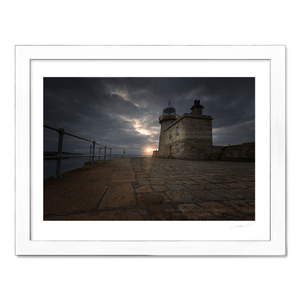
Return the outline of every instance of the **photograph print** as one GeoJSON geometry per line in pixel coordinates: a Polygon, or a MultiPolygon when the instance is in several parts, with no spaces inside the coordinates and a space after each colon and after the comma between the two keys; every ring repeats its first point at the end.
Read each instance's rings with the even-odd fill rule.
{"type": "Polygon", "coordinates": [[[110,77],[43,77],[44,113],[44,137],[43,142],[44,160],[43,221],[221,221],[255,221],[255,77],[128,77],[124,78],[110,77]]]}

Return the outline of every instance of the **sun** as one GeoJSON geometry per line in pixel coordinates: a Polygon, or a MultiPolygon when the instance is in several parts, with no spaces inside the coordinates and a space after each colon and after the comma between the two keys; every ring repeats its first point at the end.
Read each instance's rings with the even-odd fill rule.
{"type": "Polygon", "coordinates": [[[141,149],[141,153],[143,153],[143,155],[147,155],[148,156],[152,155],[152,152],[156,150],[158,149],[156,149],[154,144],[149,143],[147,144],[142,145],[141,149]]]}

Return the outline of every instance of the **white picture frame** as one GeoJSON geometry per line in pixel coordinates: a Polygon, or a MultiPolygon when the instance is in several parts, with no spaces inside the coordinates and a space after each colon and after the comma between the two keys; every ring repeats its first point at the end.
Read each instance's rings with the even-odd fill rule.
{"type": "MultiPolygon", "coordinates": [[[[285,46],[16,46],[16,255],[170,255],[174,256],[185,255],[278,255],[286,255],[285,210],[285,46]],[[32,206],[32,198],[35,194],[36,186],[41,184],[32,175],[32,167],[36,158],[32,154],[32,137],[33,125],[36,117],[35,104],[32,97],[35,86],[32,86],[33,72],[33,63],[47,61],[51,67],[51,62],[68,61],[72,62],[91,61],[132,61],[143,60],[164,61],[171,60],[177,62],[194,60],[219,61],[267,61],[269,65],[269,85],[265,86],[269,93],[269,99],[265,99],[268,108],[262,105],[261,114],[267,117],[269,129],[266,140],[268,161],[267,171],[270,176],[266,183],[266,188],[268,192],[268,238],[260,239],[242,237],[248,234],[247,227],[243,225],[229,226],[230,230],[239,230],[240,238],[219,240],[213,237],[201,240],[192,238],[183,240],[171,239],[135,239],[101,240],[93,239],[59,240],[47,238],[33,239],[32,233],[36,225],[33,221],[35,212],[32,206]]],[[[256,113],[260,108],[260,104],[256,102],[256,113]]]]}

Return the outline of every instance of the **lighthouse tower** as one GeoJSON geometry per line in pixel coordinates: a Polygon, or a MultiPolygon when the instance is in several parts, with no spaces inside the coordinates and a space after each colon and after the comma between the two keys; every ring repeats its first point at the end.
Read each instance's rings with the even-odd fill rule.
{"type": "Polygon", "coordinates": [[[161,124],[161,128],[160,133],[158,154],[160,156],[165,156],[169,155],[170,150],[169,147],[169,141],[165,141],[166,138],[164,132],[166,128],[167,128],[178,119],[179,119],[179,115],[176,114],[176,110],[172,105],[171,101],[169,99],[168,103],[168,107],[163,110],[163,114],[159,118],[159,123],[161,124]]]}
{"type": "Polygon", "coordinates": [[[203,115],[202,111],[204,107],[200,104],[200,100],[195,100],[190,113],[186,113],[181,116],[176,115],[176,111],[169,100],[169,107],[163,110],[163,114],[158,118],[161,125],[159,144],[159,151],[153,151],[153,157],[164,158],[174,158],[200,160],[209,160],[212,154],[212,117],[207,115],[203,115]]]}

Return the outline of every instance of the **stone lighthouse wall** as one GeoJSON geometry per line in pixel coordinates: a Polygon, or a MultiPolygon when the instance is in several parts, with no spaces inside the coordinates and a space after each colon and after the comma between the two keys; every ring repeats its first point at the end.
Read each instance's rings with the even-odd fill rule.
{"type": "Polygon", "coordinates": [[[162,156],[166,156],[167,154],[165,147],[165,136],[164,132],[166,128],[167,128],[176,120],[163,120],[161,123],[161,129],[159,143],[159,155],[162,156]]]}
{"type": "Polygon", "coordinates": [[[153,151],[153,157],[162,158],[170,157],[170,146],[172,149],[172,158],[199,160],[211,160],[234,161],[245,161],[243,162],[255,161],[255,143],[246,143],[239,145],[217,146],[212,146],[212,116],[202,115],[202,110],[204,107],[200,104],[200,100],[195,100],[190,114],[183,114],[180,118],[179,116],[165,114],[159,118],[161,124],[161,128],[159,144],[159,151],[153,151]]]}
{"type": "Polygon", "coordinates": [[[205,160],[209,159],[212,151],[212,116],[199,115],[185,114],[170,126],[164,130],[164,156],[166,157],[170,155],[170,145],[172,148],[172,157],[177,158],[188,159],[205,160]]]}

